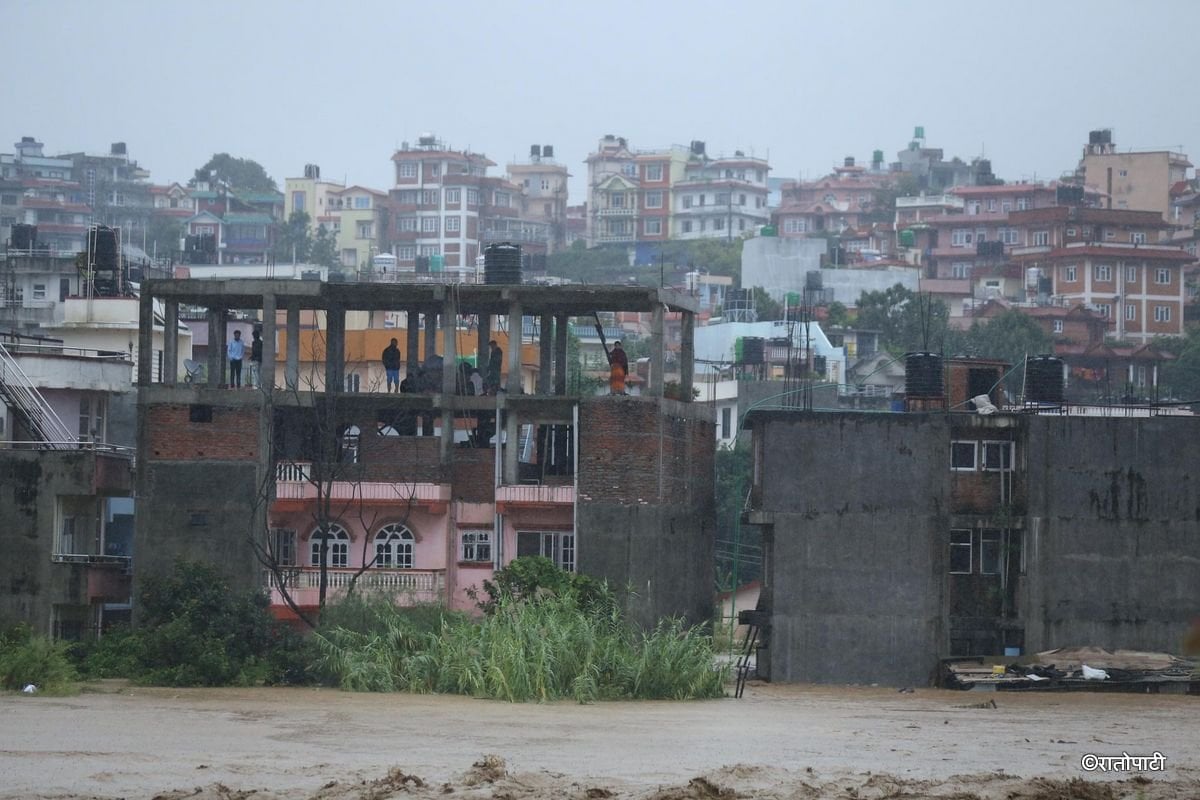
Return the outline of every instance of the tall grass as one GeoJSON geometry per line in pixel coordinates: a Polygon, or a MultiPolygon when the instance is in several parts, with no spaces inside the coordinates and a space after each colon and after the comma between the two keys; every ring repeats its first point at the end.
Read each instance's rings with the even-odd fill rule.
{"type": "Polygon", "coordinates": [[[47,638],[30,634],[27,627],[6,632],[0,636],[0,688],[18,690],[29,684],[35,685],[39,691],[57,693],[72,691],[77,675],[67,655],[67,644],[56,643],[47,638]]]}
{"type": "Polygon", "coordinates": [[[527,599],[500,597],[492,613],[476,622],[460,615],[445,616],[438,630],[420,630],[401,611],[374,605],[374,623],[357,628],[335,627],[318,633],[319,667],[345,689],[360,691],[403,691],[453,693],[511,701],[550,700],[571,697],[583,703],[603,699],[685,699],[723,696],[727,670],[715,666],[711,638],[676,621],[665,621],[652,631],[642,631],[626,622],[615,603],[606,605],[603,613],[583,608],[574,594],[527,599]]]}

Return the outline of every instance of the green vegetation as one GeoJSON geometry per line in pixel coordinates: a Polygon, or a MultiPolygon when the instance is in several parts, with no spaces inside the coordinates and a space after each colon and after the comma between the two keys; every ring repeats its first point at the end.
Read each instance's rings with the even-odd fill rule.
{"type": "Polygon", "coordinates": [[[19,690],[32,683],[41,692],[60,694],[71,691],[77,676],[68,656],[66,643],[54,642],[45,637],[32,635],[27,625],[20,625],[0,632],[0,689],[19,690]]]}
{"type": "Polygon", "coordinates": [[[708,271],[713,274],[740,278],[742,238],[735,238],[731,241],[712,239],[665,242],[657,249],[653,265],[631,266],[629,251],[625,246],[587,248],[583,241],[577,241],[568,249],[549,255],[547,262],[547,274],[582,283],[601,284],[625,284],[631,277],[641,284],[658,285],[660,278],[660,255],[662,268],[668,271],[683,267],[708,271]]]}
{"type": "Polygon", "coordinates": [[[714,665],[711,637],[676,620],[665,621],[648,633],[626,622],[615,599],[603,584],[559,570],[544,557],[518,558],[484,585],[489,597],[479,603],[486,613],[480,622],[456,615],[443,616],[439,630],[421,629],[410,609],[397,609],[380,603],[363,606],[374,618],[356,628],[338,627],[317,632],[322,655],[317,668],[344,688],[357,691],[405,691],[458,693],[513,702],[571,697],[581,702],[612,698],[683,699],[722,696],[727,671],[714,665]]]}
{"type": "Polygon", "coordinates": [[[856,328],[880,331],[880,344],[895,356],[914,351],[941,350],[948,329],[949,311],[944,302],[916,294],[899,283],[886,290],[863,292],[859,298],[856,328]]]}
{"type": "Polygon", "coordinates": [[[218,153],[213,155],[205,165],[195,171],[194,177],[189,181],[189,186],[195,186],[198,181],[206,181],[225,184],[238,191],[257,192],[261,193],[278,191],[277,184],[259,163],[251,159],[236,158],[227,153],[218,153]]]}

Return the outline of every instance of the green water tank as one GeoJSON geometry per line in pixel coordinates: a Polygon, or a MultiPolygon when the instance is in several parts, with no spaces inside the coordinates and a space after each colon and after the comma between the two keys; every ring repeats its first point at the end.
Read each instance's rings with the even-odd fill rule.
{"type": "Polygon", "coordinates": [[[914,130],[914,139],[924,139],[925,135],[924,126],[916,126],[914,130]]]}
{"type": "Polygon", "coordinates": [[[776,226],[771,225],[762,226],[760,230],[760,235],[766,237],[774,237],[778,235],[776,226]]]}
{"type": "Polygon", "coordinates": [[[734,350],[735,360],[737,363],[741,363],[743,359],[744,346],[743,341],[743,337],[736,337],[734,345],[734,350]]]}
{"type": "Polygon", "coordinates": [[[799,293],[795,292],[788,292],[786,295],[786,303],[789,308],[798,308],[801,304],[801,298],[799,293]]]}
{"type": "Polygon", "coordinates": [[[905,229],[900,231],[899,240],[900,246],[905,247],[915,247],[915,232],[910,229],[905,229]]]}
{"type": "Polygon", "coordinates": [[[430,272],[440,272],[444,271],[445,263],[444,255],[438,254],[434,254],[430,256],[430,272]]]}

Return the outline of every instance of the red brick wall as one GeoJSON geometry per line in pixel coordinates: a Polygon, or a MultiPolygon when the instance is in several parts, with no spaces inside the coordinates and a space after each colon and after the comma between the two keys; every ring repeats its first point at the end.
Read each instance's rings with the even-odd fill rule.
{"type": "Polygon", "coordinates": [[[259,446],[259,410],[253,407],[239,408],[212,406],[212,422],[204,423],[190,421],[190,406],[182,404],[164,404],[147,407],[144,434],[147,440],[142,450],[150,460],[186,461],[194,460],[257,461],[259,446]]]}
{"type": "Polygon", "coordinates": [[[441,482],[444,477],[440,464],[440,437],[400,436],[383,436],[365,434],[360,438],[359,461],[363,471],[363,480],[372,481],[415,482],[441,482]]]}
{"type": "Polygon", "coordinates": [[[495,450],[491,448],[456,448],[452,455],[451,473],[452,479],[452,491],[454,499],[468,502],[489,503],[493,501],[495,496],[495,450]]]}

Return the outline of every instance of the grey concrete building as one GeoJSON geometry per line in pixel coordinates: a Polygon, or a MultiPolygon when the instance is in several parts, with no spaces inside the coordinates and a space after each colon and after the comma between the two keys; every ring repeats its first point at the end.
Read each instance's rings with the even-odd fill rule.
{"type": "Polygon", "coordinates": [[[754,475],[749,522],[762,526],[766,556],[763,602],[771,622],[758,668],[773,680],[920,685],[930,682],[943,658],[1037,652],[1059,647],[1088,646],[1179,652],[1184,635],[1200,613],[1200,454],[1190,444],[1200,430],[1200,420],[1190,416],[1120,417],[1020,414],[801,412],[757,410],[749,414],[754,450],[754,475]]]}
{"type": "Polygon", "coordinates": [[[400,602],[435,601],[470,609],[470,591],[517,555],[546,555],[561,566],[634,588],[631,612],[645,623],[673,613],[697,622],[710,618],[712,605],[713,423],[707,407],[663,397],[664,316],[678,311],[684,331],[680,361],[682,397],[692,397],[694,300],[671,290],[624,287],[553,287],[517,285],[361,284],[241,279],[149,281],[141,297],[143,322],[162,304],[170,338],[182,304],[207,309],[209,336],[207,383],[181,383],[168,340],[162,369],[139,358],[138,580],[167,571],[180,557],[213,562],[241,586],[269,586],[279,616],[306,616],[354,580],[395,595],[400,602]],[[571,318],[599,311],[639,311],[651,316],[651,380],[640,397],[568,395],[567,333],[571,318]],[[345,325],[350,311],[386,311],[402,312],[396,339],[417,392],[395,393],[345,380],[360,359],[379,360],[380,353],[352,353],[345,325]],[[264,347],[258,391],[229,388],[224,319],[233,310],[261,313],[264,347]],[[488,396],[472,396],[460,378],[462,356],[486,357],[489,339],[501,329],[536,332],[533,337],[509,336],[498,378],[502,390],[488,396]],[[301,374],[301,361],[323,368],[316,380],[301,374]],[[308,346],[321,347],[320,359],[302,352],[308,346]],[[539,320],[535,328],[522,325],[525,316],[539,320]]]}

